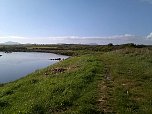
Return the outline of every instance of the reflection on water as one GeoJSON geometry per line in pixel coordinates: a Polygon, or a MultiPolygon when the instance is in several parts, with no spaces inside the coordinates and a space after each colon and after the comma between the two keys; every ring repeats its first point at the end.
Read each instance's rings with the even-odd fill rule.
{"type": "Polygon", "coordinates": [[[29,52],[20,52],[6,53],[0,52],[0,55],[3,55],[1,56],[0,57],[0,83],[2,83],[12,81],[24,76],[36,70],[41,68],[46,67],[57,62],[58,61],[52,61],[48,59],[55,58],[67,58],[67,56],[60,55],[49,53],[45,53],[29,52]]]}

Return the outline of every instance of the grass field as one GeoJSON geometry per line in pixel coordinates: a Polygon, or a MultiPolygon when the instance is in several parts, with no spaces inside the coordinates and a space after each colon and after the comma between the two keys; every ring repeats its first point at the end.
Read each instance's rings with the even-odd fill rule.
{"type": "Polygon", "coordinates": [[[0,114],[151,114],[152,112],[152,51],[147,48],[126,48],[107,52],[92,52],[89,54],[85,54],[77,56],[71,57],[54,65],[41,70],[39,70],[31,74],[16,81],[5,84],[0,84],[0,114]]]}
{"type": "Polygon", "coordinates": [[[100,57],[105,64],[105,77],[103,81],[101,81],[100,86],[101,84],[100,93],[101,99],[105,99],[104,101],[100,103],[101,105],[101,110],[104,109],[106,113],[107,112],[111,112],[119,114],[151,114],[152,112],[152,51],[145,49],[124,49],[122,50],[110,52],[104,54],[100,57]]]}

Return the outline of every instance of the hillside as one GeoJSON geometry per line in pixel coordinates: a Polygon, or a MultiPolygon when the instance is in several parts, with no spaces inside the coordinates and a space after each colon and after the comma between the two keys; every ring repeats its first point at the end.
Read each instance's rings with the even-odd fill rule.
{"type": "Polygon", "coordinates": [[[0,45],[19,45],[21,44],[17,42],[7,41],[9,42],[0,43],[0,45]]]}
{"type": "Polygon", "coordinates": [[[69,58],[54,65],[41,70],[39,70],[27,76],[16,81],[5,84],[0,84],[0,114],[8,114],[12,113],[25,114],[108,114],[148,114],[152,113],[152,73],[152,51],[147,48],[124,48],[122,49],[109,51],[105,52],[99,51],[88,51],[85,55],[85,53],[75,56],[69,58]]]}

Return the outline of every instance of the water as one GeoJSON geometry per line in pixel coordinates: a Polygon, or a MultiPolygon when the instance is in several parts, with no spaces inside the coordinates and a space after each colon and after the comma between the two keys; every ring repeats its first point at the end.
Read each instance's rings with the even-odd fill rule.
{"type": "Polygon", "coordinates": [[[13,81],[20,78],[21,77],[26,76],[26,75],[31,73],[38,69],[46,67],[57,62],[59,61],[53,61],[48,59],[55,58],[60,58],[64,59],[69,57],[67,56],[59,55],[51,53],[46,53],[28,52],[20,52],[6,53],[0,52],[0,59],[0,83],[4,83],[8,82],[13,81]]]}

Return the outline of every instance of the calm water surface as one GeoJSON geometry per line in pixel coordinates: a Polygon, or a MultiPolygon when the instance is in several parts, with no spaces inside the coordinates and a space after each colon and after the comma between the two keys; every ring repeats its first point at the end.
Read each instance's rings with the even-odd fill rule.
{"type": "Polygon", "coordinates": [[[28,52],[20,52],[6,53],[0,52],[0,59],[0,83],[5,83],[11,81],[13,81],[20,78],[21,77],[26,76],[28,74],[33,72],[38,69],[46,67],[59,61],[52,61],[48,59],[53,58],[68,58],[68,56],[59,55],[50,53],[46,53],[28,52]]]}

